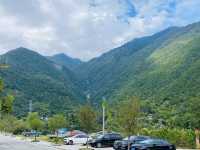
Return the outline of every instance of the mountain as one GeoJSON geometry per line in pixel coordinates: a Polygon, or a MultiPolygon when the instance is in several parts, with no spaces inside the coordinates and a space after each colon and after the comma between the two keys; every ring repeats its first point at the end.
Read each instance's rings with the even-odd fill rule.
{"type": "Polygon", "coordinates": [[[6,89],[9,89],[14,92],[16,98],[15,103],[15,114],[21,116],[25,115],[28,111],[29,107],[29,102],[32,101],[33,105],[38,107],[45,106],[45,108],[36,108],[39,109],[49,109],[50,113],[59,112],[63,112],[75,104],[80,103],[83,97],[79,90],[80,89],[77,83],[78,82],[73,73],[67,68],[60,65],[56,64],[45,57],[35,52],[25,48],[21,47],[10,51],[0,57],[2,61],[6,61],[10,68],[0,70],[0,75],[3,79],[5,81],[6,89]]]}
{"type": "Polygon", "coordinates": [[[80,65],[83,63],[80,59],[78,59],[72,58],[62,53],[61,53],[59,54],[58,54],[48,57],[49,59],[56,63],[60,65],[62,65],[73,71],[75,69],[80,65]]]}
{"type": "Polygon", "coordinates": [[[104,54],[101,56],[79,66],[76,70],[76,74],[80,76],[84,86],[84,90],[89,92],[95,103],[99,103],[104,95],[109,102],[123,99],[128,96],[137,96],[143,99],[148,99],[163,103],[166,100],[177,104],[188,98],[200,95],[200,41],[200,22],[183,27],[171,27],[154,35],[136,39],[129,42],[104,54]]]}
{"type": "Polygon", "coordinates": [[[93,105],[99,105],[104,96],[109,103],[114,103],[124,99],[129,96],[136,96],[155,104],[159,107],[166,103],[170,106],[175,106],[177,111],[184,108],[187,100],[193,97],[200,97],[200,22],[198,22],[184,27],[171,27],[153,35],[135,39],[117,48],[113,49],[99,57],[93,59],[87,62],[82,62],[79,60],[71,58],[63,54],[59,54],[48,58],[25,48],[19,48],[8,52],[0,57],[0,63],[6,62],[11,66],[7,69],[0,69],[0,76],[5,80],[6,89],[13,91],[16,96],[15,105],[15,113],[20,116],[25,115],[28,111],[29,101],[32,100],[33,104],[38,109],[49,110],[50,113],[70,111],[76,105],[84,102],[84,95],[89,94],[93,105]]]}

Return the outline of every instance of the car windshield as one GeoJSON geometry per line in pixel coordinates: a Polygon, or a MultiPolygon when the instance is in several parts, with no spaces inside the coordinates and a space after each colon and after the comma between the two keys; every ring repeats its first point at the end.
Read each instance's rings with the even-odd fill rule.
{"type": "Polygon", "coordinates": [[[134,140],[135,138],[135,136],[130,136],[132,137],[127,137],[122,140],[134,140]]]}
{"type": "Polygon", "coordinates": [[[141,136],[129,136],[131,137],[127,137],[122,140],[129,140],[137,142],[147,140],[148,138],[149,137],[141,136]]]}
{"type": "Polygon", "coordinates": [[[162,140],[158,140],[150,139],[151,140],[146,140],[138,142],[140,144],[170,144],[166,141],[162,140]]]}
{"type": "Polygon", "coordinates": [[[104,137],[104,135],[100,135],[95,138],[100,139],[104,137]]]}

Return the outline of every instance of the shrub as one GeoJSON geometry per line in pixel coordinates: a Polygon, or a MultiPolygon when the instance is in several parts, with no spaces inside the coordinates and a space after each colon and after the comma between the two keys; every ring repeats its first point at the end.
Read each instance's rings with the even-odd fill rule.
{"type": "Polygon", "coordinates": [[[151,136],[151,137],[164,139],[174,144],[178,147],[185,148],[195,148],[195,134],[193,130],[183,129],[173,129],[165,128],[155,129],[151,129],[143,128],[142,130],[141,128],[140,134],[145,135],[151,136]]]}

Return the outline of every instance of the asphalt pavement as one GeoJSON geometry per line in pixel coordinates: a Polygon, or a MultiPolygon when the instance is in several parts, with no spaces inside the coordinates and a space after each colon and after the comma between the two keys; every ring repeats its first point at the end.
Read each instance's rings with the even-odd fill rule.
{"type": "MultiPolygon", "coordinates": [[[[47,142],[32,142],[29,140],[23,140],[13,136],[7,136],[0,134],[0,150],[80,150],[78,149],[84,146],[76,145],[57,145],[47,142]]],[[[93,149],[96,150],[114,150],[111,148],[100,148],[98,149],[93,149]]],[[[180,148],[179,150],[181,150],[180,148]]]]}
{"type": "Polygon", "coordinates": [[[58,149],[50,145],[49,143],[45,142],[39,142],[39,143],[27,141],[28,140],[20,140],[15,137],[9,136],[0,135],[0,150],[58,150],[58,149]]]}
{"type": "MultiPolygon", "coordinates": [[[[47,142],[39,141],[41,142],[31,142],[31,141],[27,139],[23,140],[13,136],[7,136],[0,134],[0,150],[79,150],[79,149],[84,146],[78,145],[57,145],[47,142]]],[[[101,149],[97,149],[100,150],[114,150],[111,148],[103,148],[101,149]]]]}

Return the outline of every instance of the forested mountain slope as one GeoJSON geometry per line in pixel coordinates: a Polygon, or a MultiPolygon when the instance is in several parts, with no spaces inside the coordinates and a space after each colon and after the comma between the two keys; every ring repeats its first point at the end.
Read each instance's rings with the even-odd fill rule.
{"type": "Polygon", "coordinates": [[[63,65],[64,66],[73,71],[75,69],[84,62],[82,62],[82,61],[78,59],[72,58],[62,53],[61,54],[57,54],[49,57],[48,58],[57,64],[63,65]]]}
{"type": "Polygon", "coordinates": [[[18,48],[10,51],[0,57],[3,64],[6,60],[6,62],[9,66],[9,68],[0,70],[0,75],[3,79],[5,81],[6,89],[11,89],[9,90],[14,91],[14,95],[16,96],[15,105],[15,113],[19,115],[23,115],[28,112],[30,99],[34,106],[38,107],[34,109],[45,109],[51,113],[60,111],[61,112],[72,106],[74,104],[80,103],[82,96],[79,90],[78,82],[73,73],[68,69],[51,61],[35,52],[24,48],[18,48]],[[39,108],[43,106],[46,108],[39,108]]]}
{"type": "Polygon", "coordinates": [[[89,91],[95,101],[101,101],[104,95],[110,101],[122,99],[127,96],[137,96],[146,99],[155,99],[160,102],[164,99],[173,99],[173,101],[179,101],[193,96],[200,95],[200,44],[200,23],[195,23],[184,27],[172,27],[151,36],[142,38],[136,39],[118,48],[113,49],[109,52],[82,65],[77,70],[77,75],[80,75],[85,83],[85,90],[89,91]]]}

